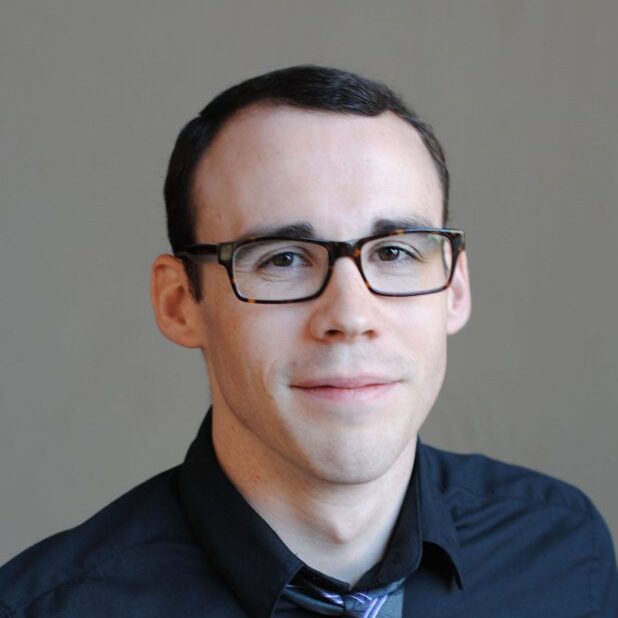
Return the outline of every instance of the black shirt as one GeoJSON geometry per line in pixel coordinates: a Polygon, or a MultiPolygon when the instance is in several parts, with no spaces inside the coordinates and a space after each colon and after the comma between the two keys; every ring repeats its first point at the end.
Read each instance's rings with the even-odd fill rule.
{"type": "MultiPolygon", "coordinates": [[[[234,488],[217,463],[211,439],[211,422],[208,414],[182,465],[158,475],[127,493],[80,526],[48,538],[20,554],[0,570],[0,618],[221,617],[291,617],[309,615],[279,599],[283,586],[303,568],[331,588],[348,591],[346,584],[310,570],[286,546],[234,488]]],[[[459,455],[428,447],[419,441],[412,478],[384,559],[362,577],[354,589],[365,590],[406,576],[402,616],[487,618],[518,617],[618,617],[618,578],[612,543],[606,525],[588,499],[573,487],[535,472],[476,455],[459,455]]]]}

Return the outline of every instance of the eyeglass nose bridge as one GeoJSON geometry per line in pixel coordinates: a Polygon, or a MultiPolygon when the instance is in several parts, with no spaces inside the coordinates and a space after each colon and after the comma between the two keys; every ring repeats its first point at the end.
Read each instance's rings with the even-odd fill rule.
{"type": "Polygon", "coordinates": [[[341,241],[330,241],[329,246],[330,263],[333,265],[337,259],[344,257],[351,257],[356,261],[360,259],[361,253],[361,247],[356,243],[341,241]]]}
{"type": "Polygon", "coordinates": [[[373,291],[367,280],[361,264],[361,247],[360,243],[340,241],[330,241],[327,245],[329,256],[328,270],[321,291],[324,291],[329,284],[334,267],[338,259],[347,257],[351,258],[356,266],[361,277],[366,287],[371,291],[373,291]]]}

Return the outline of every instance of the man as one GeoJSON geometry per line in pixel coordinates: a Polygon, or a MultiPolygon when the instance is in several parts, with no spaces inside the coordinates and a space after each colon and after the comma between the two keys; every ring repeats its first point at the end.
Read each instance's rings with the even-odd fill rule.
{"type": "Polygon", "coordinates": [[[498,617],[618,615],[618,580],[611,539],[603,520],[585,496],[568,485],[533,472],[480,457],[450,454],[421,444],[417,435],[439,392],[445,373],[447,336],[461,330],[470,314],[470,294],[463,232],[447,228],[448,174],[441,146],[432,131],[386,87],[349,73],[321,67],[294,67],[251,79],[223,93],[182,130],[172,155],[165,187],[169,235],[174,255],[160,255],[153,264],[152,299],[159,328],[171,341],[203,352],[213,404],[183,464],[137,487],[79,527],[51,538],[22,553],[0,572],[0,616],[253,616],[453,616],[498,617]]]}

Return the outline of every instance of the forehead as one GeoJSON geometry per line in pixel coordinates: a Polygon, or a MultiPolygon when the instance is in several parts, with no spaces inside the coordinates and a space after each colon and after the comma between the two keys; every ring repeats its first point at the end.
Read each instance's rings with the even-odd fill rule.
{"type": "Polygon", "coordinates": [[[437,226],[441,225],[442,195],[438,173],[428,151],[414,128],[393,114],[387,113],[374,117],[318,112],[271,106],[246,109],[226,124],[197,168],[193,188],[197,219],[196,239],[200,242],[220,242],[237,238],[261,227],[274,227],[303,222],[311,223],[320,237],[346,239],[368,234],[376,220],[411,218],[437,226]]]}

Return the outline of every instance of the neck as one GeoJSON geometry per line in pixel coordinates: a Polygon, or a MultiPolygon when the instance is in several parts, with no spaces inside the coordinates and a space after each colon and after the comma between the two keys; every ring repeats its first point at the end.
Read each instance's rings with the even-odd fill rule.
{"type": "Polygon", "coordinates": [[[415,455],[416,441],[412,441],[388,470],[380,476],[367,482],[352,484],[334,483],[319,479],[268,449],[230,415],[214,413],[213,418],[213,440],[219,463],[230,480],[247,501],[278,535],[290,550],[309,566],[325,574],[353,584],[382,558],[399,513],[410,478],[415,455]]]}

